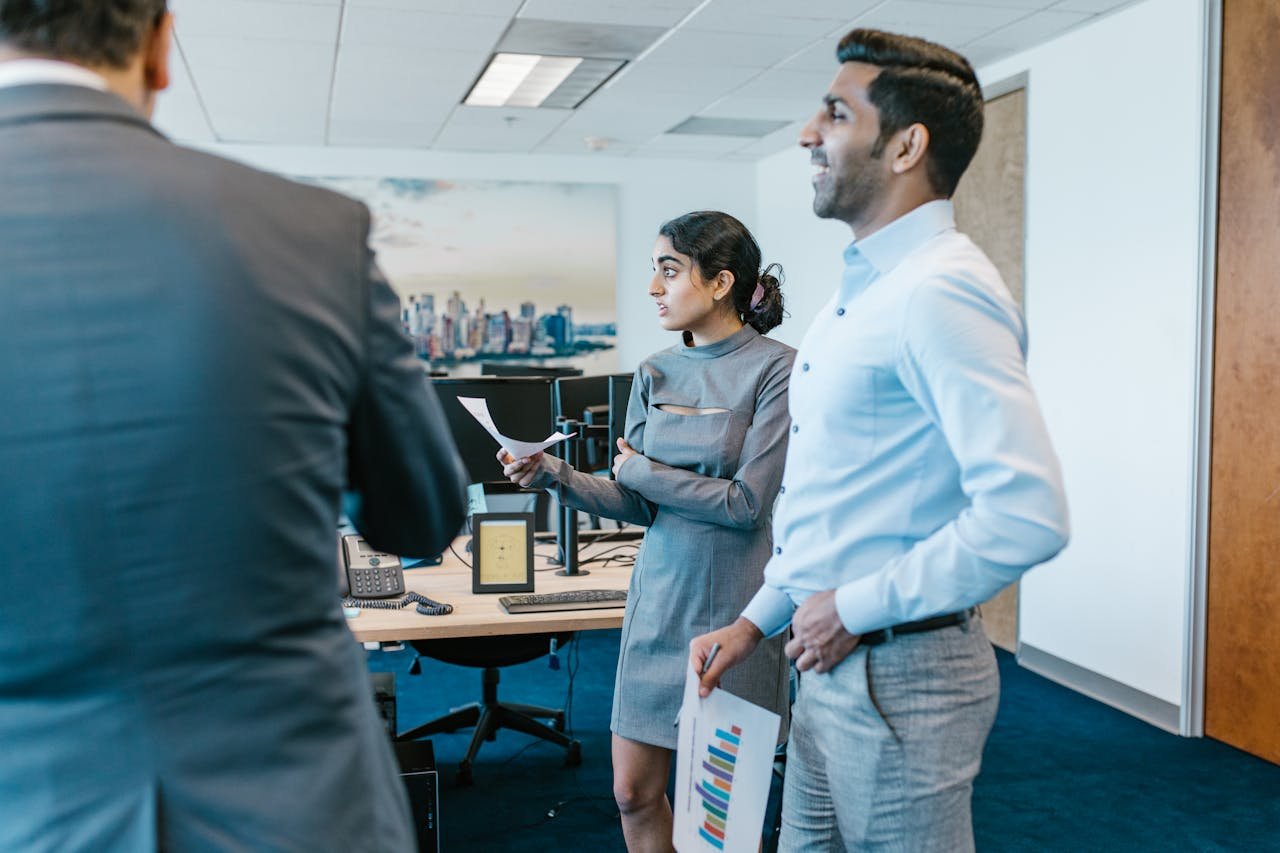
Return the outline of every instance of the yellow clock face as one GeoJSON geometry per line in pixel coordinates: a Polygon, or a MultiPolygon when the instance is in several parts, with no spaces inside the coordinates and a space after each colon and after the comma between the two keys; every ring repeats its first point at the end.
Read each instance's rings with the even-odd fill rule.
{"type": "Polygon", "coordinates": [[[528,529],[524,520],[494,520],[482,522],[480,558],[480,581],[484,584],[520,584],[525,582],[528,576],[526,533],[528,529]]]}

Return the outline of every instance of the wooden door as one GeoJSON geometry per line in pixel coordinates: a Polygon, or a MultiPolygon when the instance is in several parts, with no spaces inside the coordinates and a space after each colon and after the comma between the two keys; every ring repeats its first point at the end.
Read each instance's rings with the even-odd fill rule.
{"type": "MultiPolygon", "coordinates": [[[[1023,305],[1024,231],[1024,183],[1026,140],[1026,88],[1020,88],[986,102],[984,134],[980,147],[958,188],[954,201],[958,227],[984,250],[996,266],[1017,302],[1023,305]]],[[[1014,583],[981,607],[985,628],[994,645],[1016,652],[1017,638],[1018,585],[1014,583]]]]}
{"type": "Polygon", "coordinates": [[[1219,190],[1205,678],[1205,734],[1280,764],[1280,4],[1273,0],[1226,0],[1224,7],[1219,190]]]}

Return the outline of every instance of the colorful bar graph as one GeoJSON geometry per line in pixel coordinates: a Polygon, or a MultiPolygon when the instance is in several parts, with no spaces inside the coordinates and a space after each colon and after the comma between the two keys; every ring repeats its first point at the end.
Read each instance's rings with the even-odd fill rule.
{"type": "Polygon", "coordinates": [[[703,822],[699,830],[699,836],[716,850],[724,850],[725,833],[735,765],[741,740],[741,728],[733,725],[729,730],[715,729],[714,737],[707,745],[707,754],[702,762],[702,768],[706,774],[699,783],[694,786],[702,802],[703,822]]]}

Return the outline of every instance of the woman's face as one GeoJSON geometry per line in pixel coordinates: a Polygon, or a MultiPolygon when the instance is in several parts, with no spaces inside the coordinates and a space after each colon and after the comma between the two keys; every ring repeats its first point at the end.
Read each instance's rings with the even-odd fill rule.
{"type": "Polygon", "coordinates": [[[676,251],[668,237],[659,235],[653,251],[652,262],[654,273],[649,286],[649,294],[657,302],[659,322],[663,329],[674,331],[692,331],[701,327],[714,318],[719,307],[712,284],[702,280],[692,259],[676,251]]]}

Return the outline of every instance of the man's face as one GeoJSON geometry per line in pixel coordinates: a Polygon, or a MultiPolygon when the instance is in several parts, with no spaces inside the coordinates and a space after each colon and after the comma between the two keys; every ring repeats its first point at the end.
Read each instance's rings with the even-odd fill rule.
{"type": "Polygon", "coordinates": [[[867,89],[880,71],[878,67],[864,63],[848,62],[842,64],[824,99],[823,106],[801,131],[800,144],[808,150],[816,170],[812,180],[814,188],[814,212],[818,217],[839,219],[853,226],[870,219],[883,200],[890,171],[887,152],[875,150],[880,131],[879,113],[868,99],[867,89]]]}

